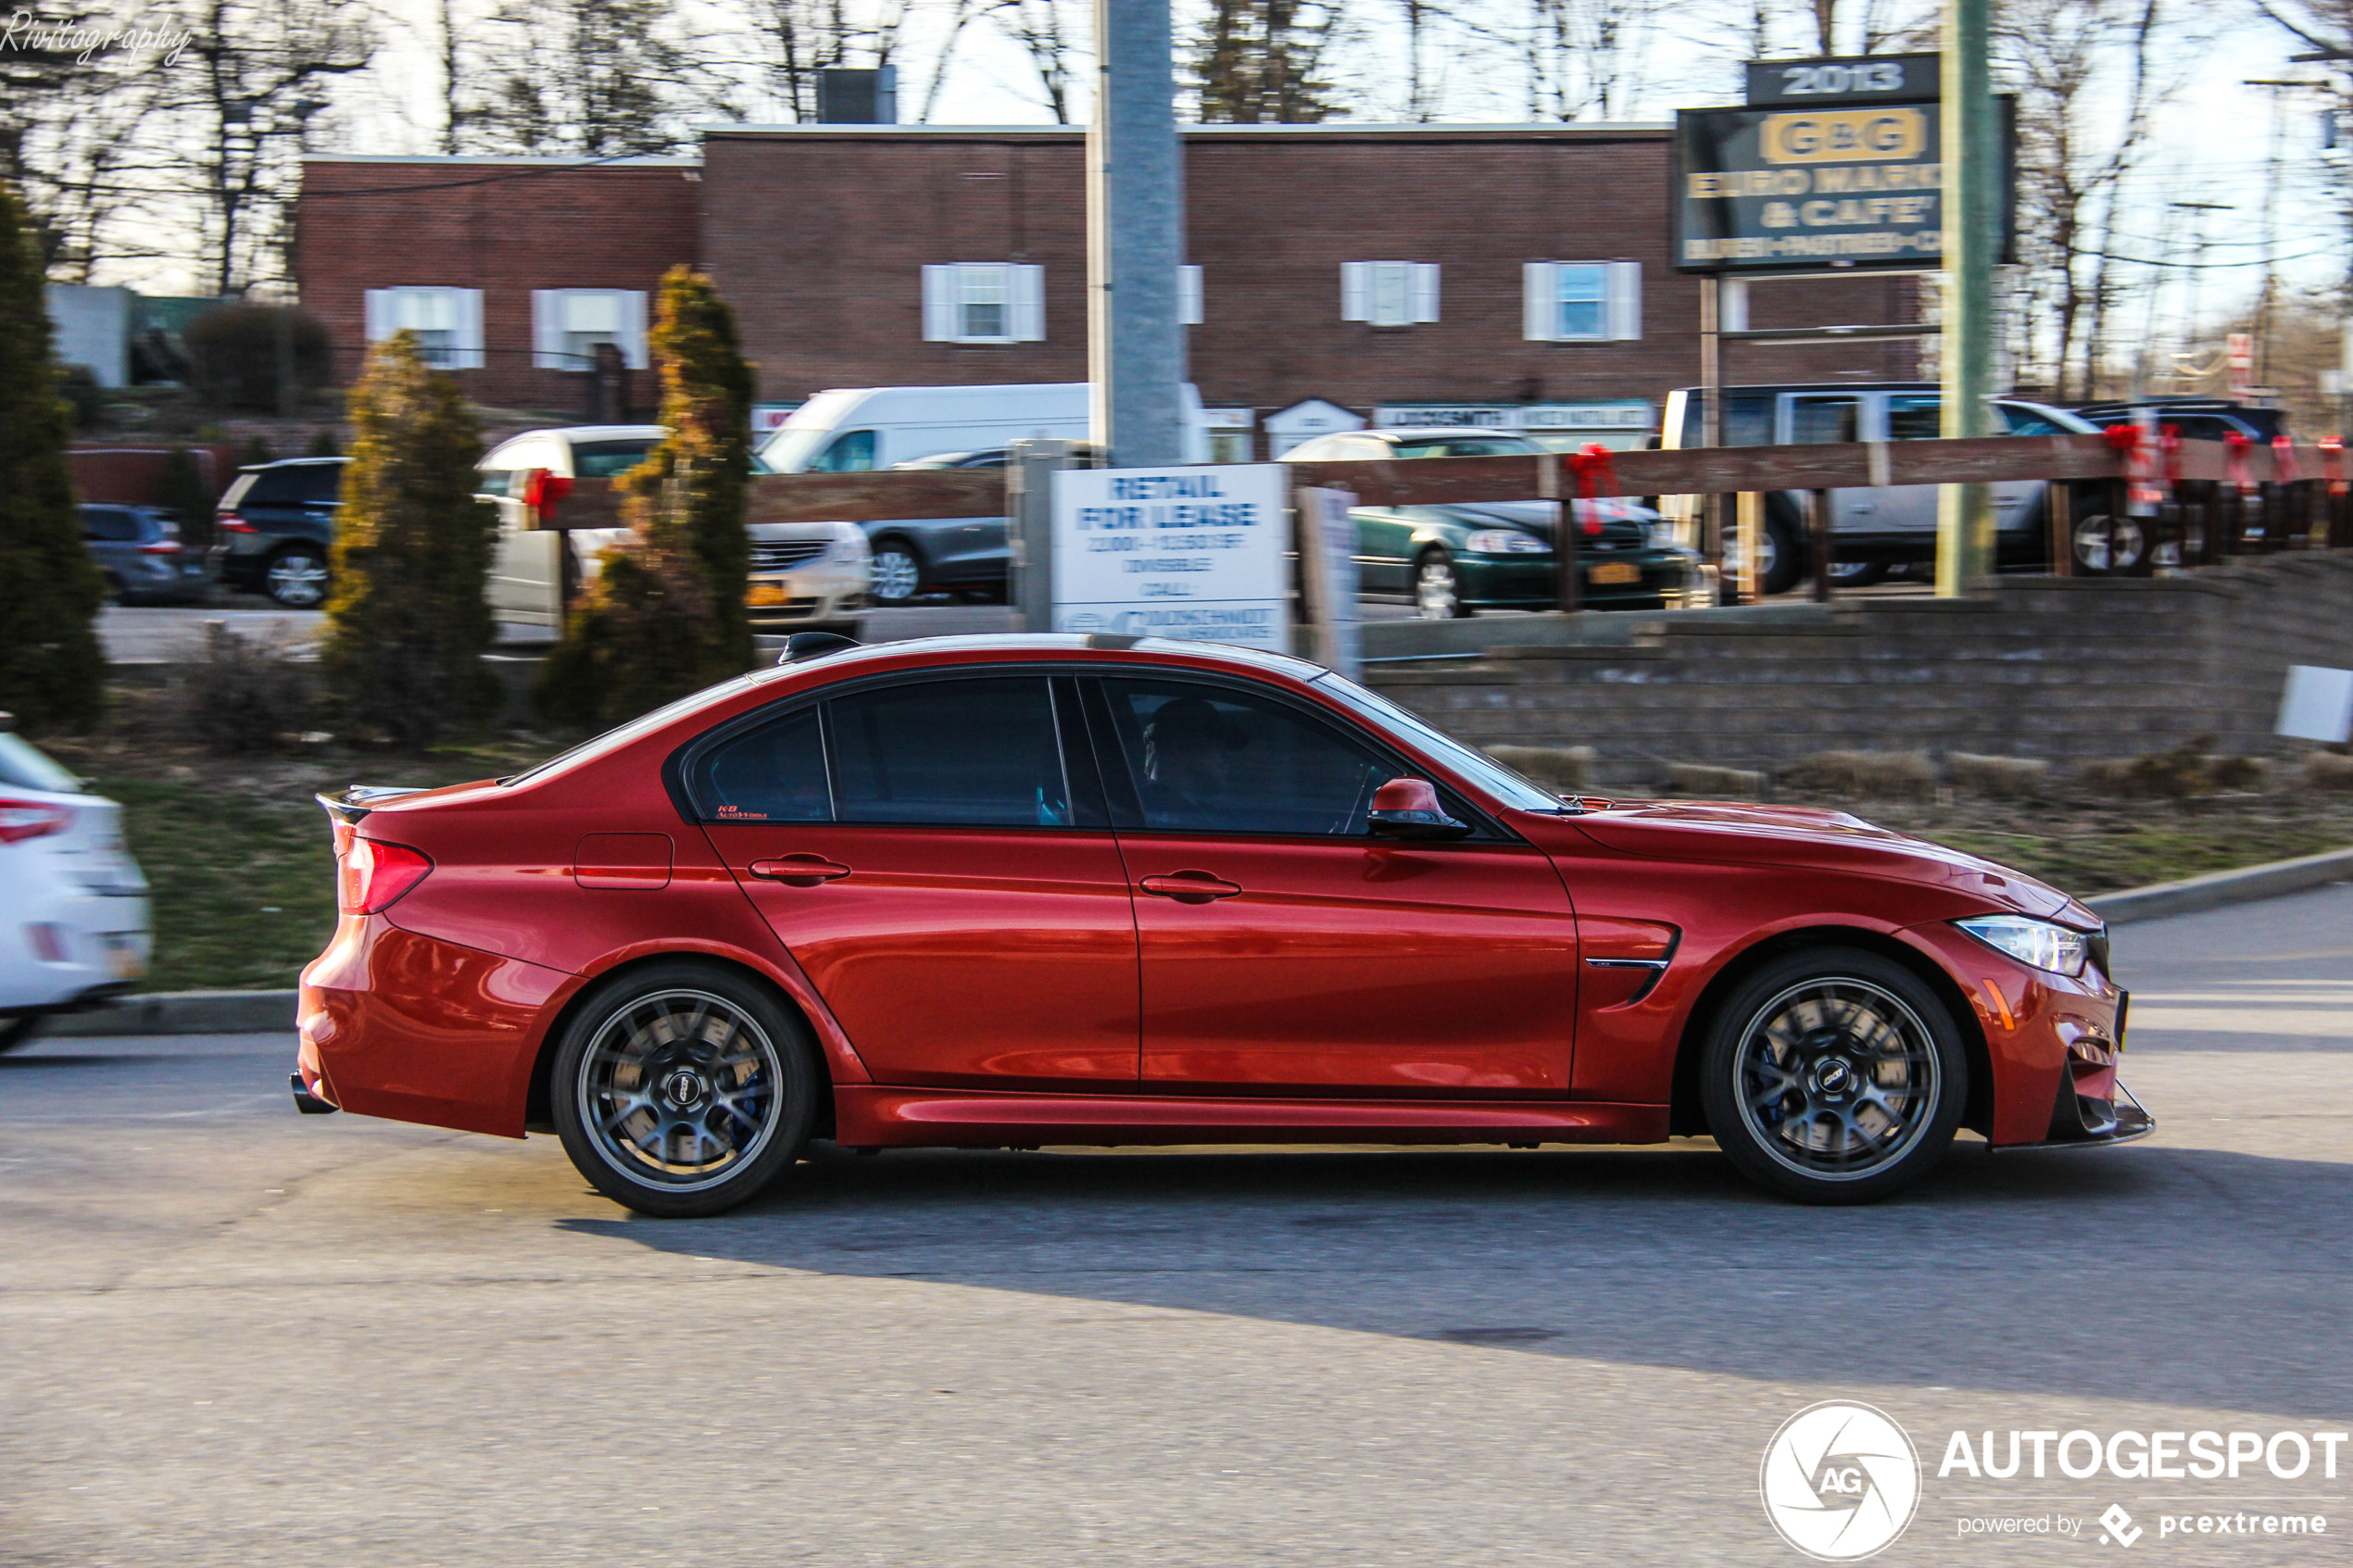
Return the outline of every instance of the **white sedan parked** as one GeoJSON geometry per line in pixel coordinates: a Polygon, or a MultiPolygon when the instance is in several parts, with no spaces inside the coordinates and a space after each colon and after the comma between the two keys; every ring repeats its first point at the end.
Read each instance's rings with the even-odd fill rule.
{"type": "Polygon", "coordinates": [[[0,1052],[24,1042],[44,1015],[84,1009],[127,990],[147,969],[151,947],[146,882],[122,844],[120,806],[85,792],[81,781],[15,734],[8,716],[0,714],[0,1052]]]}

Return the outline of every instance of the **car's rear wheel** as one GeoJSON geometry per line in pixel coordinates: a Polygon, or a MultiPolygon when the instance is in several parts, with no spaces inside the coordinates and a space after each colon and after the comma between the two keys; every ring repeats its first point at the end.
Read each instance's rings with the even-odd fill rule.
{"type": "Polygon", "coordinates": [[[1414,583],[1415,607],[1417,619],[1440,621],[1468,617],[1473,613],[1463,598],[1459,577],[1451,557],[1443,551],[1434,549],[1424,554],[1416,564],[1414,583]]]}
{"type": "Polygon", "coordinates": [[[269,596],[286,608],[315,609],[327,598],[329,581],[328,563],[323,554],[313,548],[299,546],[283,551],[271,558],[265,573],[264,588],[269,596]]]}
{"type": "Polygon", "coordinates": [[[1916,974],[1888,959],[1850,947],[1805,949],[1769,963],[1742,985],[1719,1010],[1701,1057],[1702,1108],[1720,1148],[1743,1173],[1760,1185],[1806,1203],[1847,1204],[1876,1200],[1920,1179],[1940,1161],[1952,1141],[1968,1098],[1968,1066],[1957,1026],[1943,1002],[1916,974]]]}
{"type": "Polygon", "coordinates": [[[2073,544],[2077,560],[2084,569],[2096,573],[2127,571],[2139,563],[2145,540],[2141,525],[2132,518],[2115,519],[2104,510],[2080,519],[2075,522],[2073,544]]]}
{"type": "Polygon", "coordinates": [[[878,607],[901,607],[913,599],[922,588],[922,563],[911,543],[894,536],[875,542],[871,558],[872,595],[878,607]]]}
{"type": "Polygon", "coordinates": [[[600,1192],[629,1208],[656,1217],[694,1217],[719,1213],[751,1198],[799,1156],[813,1123],[822,1080],[807,1029],[775,997],[749,978],[716,965],[681,960],[658,963],[620,975],[585,998],[566,1031],[550,1078],[551,1110],[563,1146],[581,1173],[600,1192]]]}

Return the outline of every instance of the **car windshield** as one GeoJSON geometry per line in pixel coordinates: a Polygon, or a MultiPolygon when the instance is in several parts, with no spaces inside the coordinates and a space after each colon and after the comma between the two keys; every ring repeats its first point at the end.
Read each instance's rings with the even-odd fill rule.
{"type": "Polygon", "coordinates": [[[1335,673],[1317,677],[1316,689],[1328,693],[1397,739],[1436,758],[1507,806],[1529,811],[1559,812],[1563,804],[1562,797],[1438,730],[1402,707],[1335,673]]]}
{"type": "Polygon", "coordinates": [[[51,793],[81,794],[84,786],[80,779],[13,733],[0,731],[0,785],[51,793]]]}
{"type": "Polygon", "coordinates": [[[1442,457],[1514,456],[1533,454],[1540,450],[1531,443],[1520,437],[1485,435],[1436,438],[1399,442],[1394,445],[1395,455],[1401,458],[1442,457]]]}
{"type": "Polygon", "coordinates": [[[255,483],[241,498],[253,504],[315,504],[338,502],[343,466],[342,462],[289,463],[262,470],[255,477],[255,483]]]}

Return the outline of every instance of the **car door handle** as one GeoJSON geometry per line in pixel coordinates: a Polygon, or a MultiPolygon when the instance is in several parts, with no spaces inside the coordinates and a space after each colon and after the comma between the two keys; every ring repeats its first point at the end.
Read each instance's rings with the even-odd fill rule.
{"type": "Polygon", "coordinates": [[[852,869],[812,854],[796,854],[778,858],[752,861],[747,868],[751,875],[797,886],[812,886],[850,875],[852,869]]]}
{"type": "Polygon", "coordinates": [[[1243,891],[1241,886],[1205,872],[1185,871],[1173,873],[1144,876],[1138,884],[1147,893],[1190,904],[1204,904],[1214,899],[1235,896],[1243,891]]]}

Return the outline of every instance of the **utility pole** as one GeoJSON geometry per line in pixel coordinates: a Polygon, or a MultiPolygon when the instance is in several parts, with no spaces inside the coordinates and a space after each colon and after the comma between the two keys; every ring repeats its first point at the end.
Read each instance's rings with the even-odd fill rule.
{"type": "Polygon", "coordinates": [[[1176,465],[1184,460],[1183,392],[1186,347],[1177,298],[1178,272],[1183,257],[1182,159],[1174,115],[1173,40],[1168,0],[1097,0],[1094,7],[1099,72],[1094,116],[1088,140],[1090,434],[1113,467],[1176,465]]]}
{"type": "Polygon", "coordinates": [[[2172,207],[2194,213],[2195,232],[2187,304],[2183,315],[2182,349],[2174,353],[2175,372],[2172,379],[2174,391],[2187,390],[2188,366],[2195,361],[2202,302],[2202,286],[2208,251],[2208,238],[2206,215],[2209,212],[2236,210],[2233,205],[2204,202],[2173,202],[2172,207]]]}
{"type": "Polygon", "coordinates": [[[2277,295],[2279,242],[2277,214],[2283,162],[2284,107],[2282,95],[2284,91],[2324,84],[2307,80],[2246,80],[2242,84],[2267,89],[2271,96],[2271,120],[2262,220],[2266,268],[2254,326],[2256,363],[2254,373],[2256,385],[2270,385],[2272,380],[2270,352],[2277,295]]]}
{"type": "MultiPolygon", "coordinates": [[[[1943,319],[1941,434],[1949,439],[1990,434],[1994,268],[2000,239],[1997,132],[1991,90],[1989,0],[1944,0],[1942,44],[1943,262],[1948,277],[1943,319]]],[[[1970,483],[1940,486],[1936,592],[1939,596],[1960,596],[1994,569],[1994,533],[1990,485],[1970,483]]]]}

